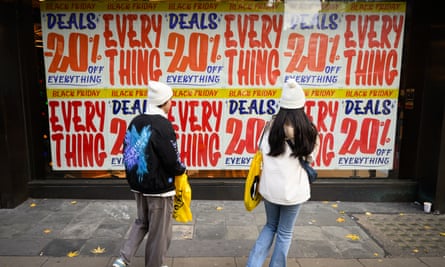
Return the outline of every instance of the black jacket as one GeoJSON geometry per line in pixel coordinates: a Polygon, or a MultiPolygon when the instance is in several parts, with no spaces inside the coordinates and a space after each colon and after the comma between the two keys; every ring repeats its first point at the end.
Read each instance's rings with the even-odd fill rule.
{"type": "Polygon", "coordinates": [[[174,182],[175,176],[179,175],[185,172],[186,168],[180,159],[177,144],[176,135],[170,121],[164,116],[157,114],[142,114],[135,117],[130,123],[125,136],[123,156],[126,174],[126,178],[132,190],[147,194],[159,194],[175,190],[174,182]]]}

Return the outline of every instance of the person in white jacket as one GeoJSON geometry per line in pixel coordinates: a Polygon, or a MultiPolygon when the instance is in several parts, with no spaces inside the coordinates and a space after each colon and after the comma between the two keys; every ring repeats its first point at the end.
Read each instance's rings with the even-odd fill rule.
{"type": "Polygon", "coordinates": [[[306,172],[300,164],[298,157],[302,157],[311,162],[315,159],[319,145],[319,136],[316,127],[310,120],[304,110],[305,96],[302,87],[294,81],[289,81],[283,86],[279,111],[265,127],[263,137],[259,147],[263,154],[262,171],[259,184],[259,191],[262,196],[266,212],[266,223],[262,229],[250,253],[247,263],[247,267],[261,267],[269,253],[275,238],[275,243],[270,262],[269,267],[285,267],[288,253],[292,240],[294,226],[302,204],[310,199],[310,183],[306,172]]]}

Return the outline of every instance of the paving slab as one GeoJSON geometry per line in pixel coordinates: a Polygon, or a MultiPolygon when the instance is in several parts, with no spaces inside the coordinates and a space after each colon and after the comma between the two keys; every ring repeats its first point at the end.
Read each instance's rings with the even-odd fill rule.
{"type": "Polygon", "coordinates": [[[385,249],[389,256],[398,257],[445,256],[445,216],[441,215],[402,213],[397,214],[353,214],[357,219],[358,224],[368,231],[385,249]]]}
{"type": "Polygon", "coordinates": [[[79,267],[77,266],[86,267],[92,267],[111,266],[112,262],[111,263],[110,258],[104,257],[74,257],[70,258],[64,257],[49,257],[47,261],[44,263],[43,267],[79,267]]]}
{"type": "MultiPolygon", "coordinates": [[[[338,266],[347,267],[399,266],[404,267],[445,267],[445,215],[424,214],[421,206],[414,203],[384,203],[325,201],[309,201],[303,205],[296,223],[288,260],[288,267],[302,267],[319,266],[334,267],[338,266]]],[[[128,237],[130,227],[136,215],[136,207],[133,200],[34,199],[30,199],[13,209],[0,209],[0,266],[29,267],[82,266],[109,267],[114,259],[118,256],[121,245],[128,237]]],[[[192,266],[225,266],[244,267],[251,249],[266,220],[264,205],[261,204],[251,212],[246,211],[242,201],[209,200],[193,200],[191,209],[194,217],[192,222],[186,223],[173,222],[173,239],[167,255],[169,267],[192,266]]],[[[131,266],[144,266],[144,239],[131,266]]]]}
{"type": "Polygon", "coordinates": [[[445,266],[445,256],[441,257],[419,257],[419,260],[427,265],[427,266],[432,267],[441,267],[445,266]]]}
{"type": "Polygon", "coordinates": [[[40,255],[43,248],[54,240],[48,239],[44,239],[22,238],[17,239],[0,239],[0,256],[36,256],[40,255]]]}
{"type": "Polygon", "coordinates": [[[417,258],[385,258],[383,259],[359,259],[359,262],[363,264],[364,266],[369,267],[424,267],[428,266],[417,258]]]}
{"type": "Polygon", "coordinates": [[[296,259],[300,267],[364,267],[361,263],[354,259],[341,259],[325,258],[321,259],[305,258],[296,259]]]}

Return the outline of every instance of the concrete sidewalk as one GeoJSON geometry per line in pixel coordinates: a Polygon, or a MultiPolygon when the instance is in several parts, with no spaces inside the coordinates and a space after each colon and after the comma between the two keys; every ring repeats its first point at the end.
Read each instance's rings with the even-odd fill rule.
{"type": "MultiPolygon", "coordinates": [[[[293,242],[289,252],[289,267],[312,267],[316,266],[337,267],[374,267],[398,266],[405,267],[445,267],[445,215],[424,214],[421,206],[414,203],[310,202],[304,204],[296,224],[293,242]]],[[[0,267],[11,266],[17,267],[92,266],[96,267],[109,266],[117,256],[120,246],[128,235],[129,227],[135,216],[136,209],[134,200],[36,199],[30,199],[14,209],[0,209],[0,267]]],[[[265,221],[264,207],[261,205],[252,212],[247,212],[242,201],[224,201],[192,200],[193,222],[185,224],[175,223],[173,227],[173,240],[168,253],[169,267],[245,266],[248,254],[265,221]]],[[[131,266],[143,266],[143,243],[131,266]]]]}

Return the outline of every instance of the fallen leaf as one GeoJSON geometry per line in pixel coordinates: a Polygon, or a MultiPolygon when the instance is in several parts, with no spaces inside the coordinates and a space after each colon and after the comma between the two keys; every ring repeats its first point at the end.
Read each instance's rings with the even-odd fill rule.
{"type": "Polygon", "coordinates": [[[417,249],[413,249],[414,254],[415,253],[418,253],[420,251],[417,249]]]}
{"type": "Polygon", "coordinates": [[[45,229],[42,231],[46,234],[48,234],[52,232],[52,230],[50,229],[45,229]]]}
{"type": "Polygon", "coordinates": [[[329,203],[329,201],[323,201],[324,205],[325,204],[329,203]]]}
{"type": "Polygon", "coordinates": [[[365,215],[370,216],[373,214],[370,212],[365,212],[365,215]]]}
{"type": "Polygon", "coordinates": [[[77,204],[77,201],[71,201],[70,203],[73,205],[77,204]]]}
{"type": "Polygon", "coordinates": [[[372,254],[376,257],[378,257],[380,255],[377,253],[372,254]]]}
{"type": "Polygon", "coordinates": [[[338,212],[341,214],[345,214],[345,211],[343,210],[338,212]]]}
{"type": "Polygon", "coordinates": [[[30,207],[36,207],[38,205],[36,203],[32,203],[31,202],[30,207]]]}
{"type": "Polygon", "coordinates": [[[360,238],[358,235],[354,234],[349,234],[345,236],[347,237],[346,238],[353,240],[353,241],[361,239],[360,238]]]}
{"type": "Polygon", "coordinates": [[[445,232],[441,232],[440,235],[441,236],[445,236],[445,232]]]}
{"type": "Polygon", "coordinates": [[[429,230],[427,229],[431,229],[431,226],[427,225],[424,225],[424,229],[429,230]]]}
{"type": "Polygon", "coordinates": [[[332,204],[331,207],[336,208],[338,207],[338,204],[332,204]]]}
{"type": "Polygon", "coordinates": [[[217,207],[216,210],[221,211],[219,210],[223,210],[223,207],[217,207]]]}
{"type": "Polygon", "coordinates": [[[68,253],[67,256],[71,258],[71,257],[75,257],[79,255],[79,252],[77,251],[72,251],[68,253]]]}
{"type": "Polygon", "coordinates": [[[95,254],[101,254],[105,252],[106,250],[105,248],[101,248],[99,245],[98,247],[91,250],[92,253],[95,254]]]}
{"type": "Polygon", "coordinates": [[[342,217],[338,217],[340,218],[337,218],[336,222],[341,223],[345,222],[345,219],[342,217]]]}
{"type": "Polygon", "coordinates": [[[405,216],[405,214],[403,213],[399,213],[400,216],[405,216]]]}

